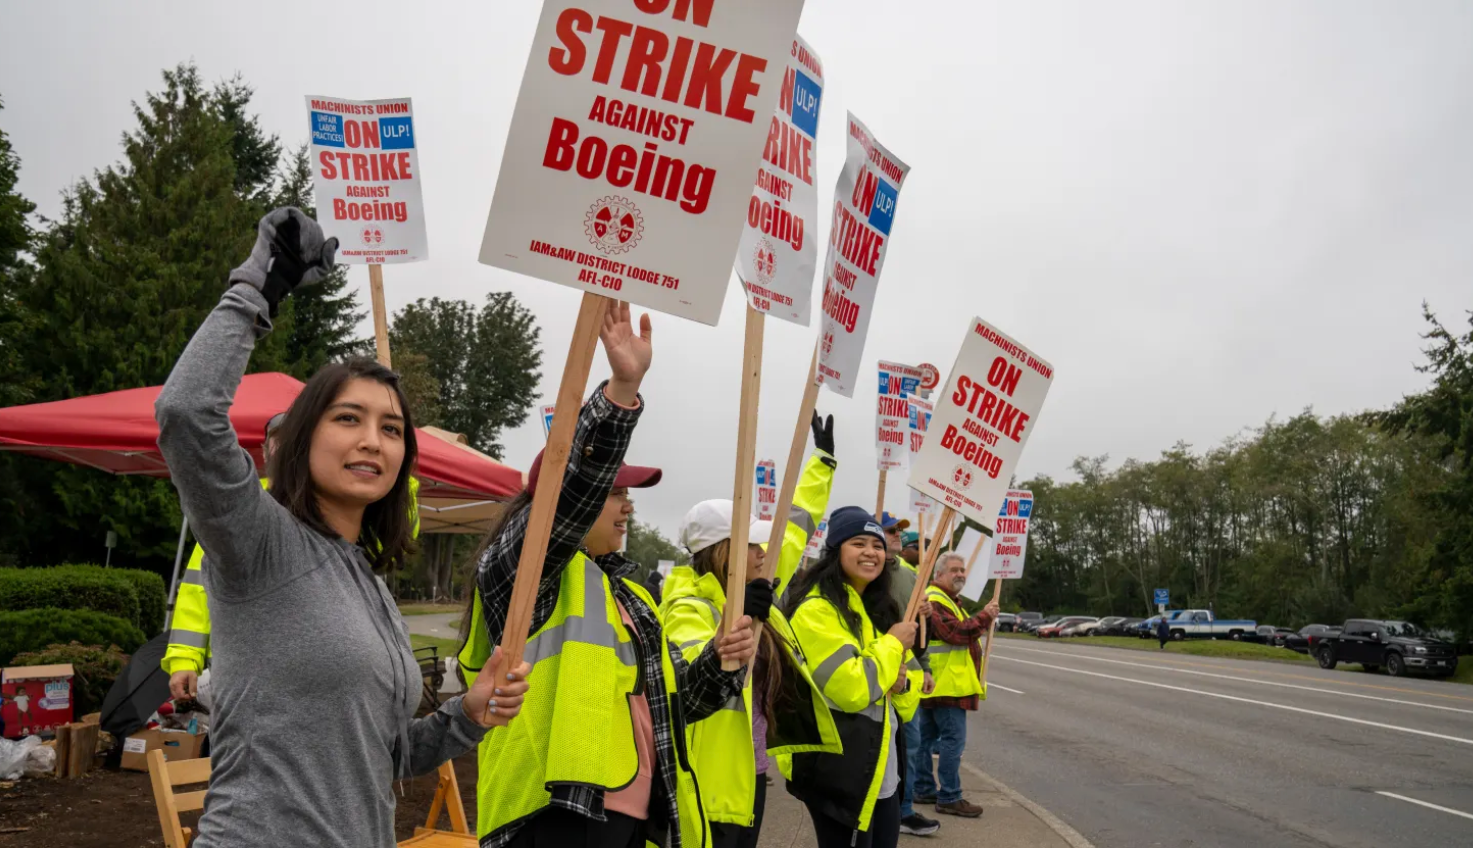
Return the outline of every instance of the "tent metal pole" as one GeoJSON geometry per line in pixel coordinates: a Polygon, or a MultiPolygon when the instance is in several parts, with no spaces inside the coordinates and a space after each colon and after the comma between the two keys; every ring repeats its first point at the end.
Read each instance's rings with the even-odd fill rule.
{"type": "Polygon", "coordinates": [[[188,519],[186,514],[182,519],[180,534],[173,571],[163,628],[164,632],[169,632],[171,624],[181,578],[181,568],[184,562],[183,558],[188,528],[188,519]]]}

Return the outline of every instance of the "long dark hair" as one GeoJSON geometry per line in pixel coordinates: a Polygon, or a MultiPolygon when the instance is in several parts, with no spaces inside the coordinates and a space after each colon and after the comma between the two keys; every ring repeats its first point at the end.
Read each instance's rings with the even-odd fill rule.
{"type": "Polygon", "coordinates": [[[290,406],[280,427],[275,432],[277,445],[268,462],[271,496],[301,522],[329,539],[339,535],[326,523],[318,506],[311,474],[309,453],[314,432],[327,408],[336,400],[344,385],[351,379],[367,379],[386,386],[393,390],[404,418],[404,458],[389,494],[367,506],[358,542],[376,571],[397,567],[414,548],[412,502],[409,479],[417,458],[417,442],[410,408],[395,372],[370,359],[356,358],[346,362],[329,364],[316,372],[290,406]]]}
{"type": "MultiPolygon", "coordinates": [[[[757,654],[752,667],[753,688],[762,693],[761,703],[764,715],[770,727],[775,725],[779,709],[798,700],[797,683],[799,679],[796,668],[786,668],[792,663],[790,646],[784,636],[772,627],[762,627],[757,654]]],[[[730,541],[729,537],[692,555],[692,568],[697,575],[713,574],[724,586],[727,582],[730,541]]]]}
{"type": "MultiPolygon", "coordinates": [[[[785,613],[791,617],[813,588],[817,585],[821,596],[835,607],[855,637],[862,641],[862,620],[849,606],[846,589],[847,583],[841,564],[839,547],[825,547],[818,560],[795,578],[794,584],[786,594],[785,613]]],[[[866,613],[877,633],[881,635],[900,620],[902,612],[891,593],[893,558],[888,556],[877,578],[865,587],[861,599],[866,613]]]]}
{"type": "Polygon", "coordinates": [[[478,578],[480,561],[491,544],[498,536],[509,520],[519,513],[530,510],[533,494],[525,488],[505,504],[499,515],[492,520],[491,525],[472,558],[472,577],[465,610],[462,616],[458,634],[461,647],[456,654],[467,644],[473,619],[473,611],[480,598],[478,578]]]}

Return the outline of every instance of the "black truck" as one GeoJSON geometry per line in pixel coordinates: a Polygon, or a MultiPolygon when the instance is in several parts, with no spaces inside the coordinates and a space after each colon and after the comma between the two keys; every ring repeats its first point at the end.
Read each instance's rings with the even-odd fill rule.
{"type": "Polygon", "coordinates": [[[1374,671],[1384,666],[1391,676],[1401,676],[1410,672],[1420,672],[1438,676],[1450,676],[1455,672],[1458,662],[1455,647],[1408,622],[1388,620],[1348,619],[1339,634],[1319,636],[1314,641],[1313,650],[1321,668],[1332,669],[1339,663],[1360,663],[1364,671],[1374,671]]]}

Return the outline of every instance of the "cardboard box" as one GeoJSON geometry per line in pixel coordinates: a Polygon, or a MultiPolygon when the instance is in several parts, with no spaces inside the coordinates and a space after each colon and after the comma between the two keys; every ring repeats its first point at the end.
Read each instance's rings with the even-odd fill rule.
{"type": "Polygon", "coordinates": [[[147,772],[147,753],[161,748],[167,761],[175,761],[200,758],[205,734],[193,734],[183,731],[152,728],[134,734],[124,739],[121,765],[123,769],[147,772]]]}
{"type": "Polygon", "coordinates": [[[73,719],[72,679],[75,673],[70,663],[44,666],[9,667],[0,672],[0,715],[4,723],[4,735],[9,738],[19,738],[49,730],[70,723],[73,719]]]}

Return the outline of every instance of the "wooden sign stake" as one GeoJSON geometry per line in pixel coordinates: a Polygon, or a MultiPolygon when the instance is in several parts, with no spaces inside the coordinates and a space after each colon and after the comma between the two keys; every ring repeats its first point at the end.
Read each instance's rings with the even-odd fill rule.
{"type": "MultiPolygon", "coordinates": [[[[985,688],[986,679],[994,635],[996,630],[996,616],[990,625],[984,648],[984,658],[981,681],[985,688]]],[[[994,591],[990,602],[995,603],[999,602],[1002,583],[1002,579],[994,578],[994,591]]]]}
{"type": "Polygon", "coordinates": [[[392,368],[386,316],[386,310],[383,283],[383,267],[377,264],[370,264],[368,267],[373,318],[375,330],[376,352],[377,361],[386,368],[392,368]]]}
{"type": "Polygon", "coordinates": [[[942,546],[939,542],[950,530],[951,524],[956,514],[952,507],[945,506],[933,532],[934,542],[927,551],[919,566],[916,583],[902,619],[906,621],[916,617],[919,606],[924,600],[926,587],[930,583],[936,558],[942,546]]]}
{"type": "Polygon", "coordinates": [[[875,512],[875,521],[883,526],[883,517],[885,497],[887,481],[887,470],[879,470],[878,485],[877,504],[875,512]]]}
{"type": "Polygon", "coordinates": [[[819,388],[817,380],[818,348],[816,343],[800,407],[797,421],[783,473],[774,515],[773,526],[767,545],[761,577],[771,578],[775,572],[786,534],[786,528],[802,467],[810,428],[819,388]]]}
{"type": "Polygon", "coordinates": [[[513,668],[522,662],[549,537],[582,402],[605,311],[612,301],[604,296],[585,292],[582,298],[557,397],[557,408],[563,414],[555,414],[539,474],[540,484],[533,498],[501,642],[505,668],[513,668]]]}
{"type": "MultiPolygon", "coordinates": [[[[746,583],[751,509],[750,503],[755,467],[755,445],[763,348],[764,314],[747,307],[739,405],[735,482],[732,501],[732,521],[727,568],[726,600],[723,628],[727,634],[731,634],[744,612],[744,596],[746,583]]],[[[727,659],[722,666],[725,671],[738,671],[743,663],[727,659]]]]}

